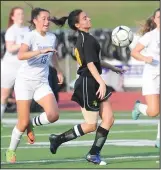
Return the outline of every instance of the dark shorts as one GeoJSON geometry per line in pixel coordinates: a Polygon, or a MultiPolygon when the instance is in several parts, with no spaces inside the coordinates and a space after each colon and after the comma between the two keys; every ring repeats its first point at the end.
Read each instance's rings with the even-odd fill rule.
{"type": "Polygon", "coordinates": [[[98,90],[99,86],[98,82],[92,77],[83,77],[81,76],[76,80],[74,88],[74,92],[71,100],[76,102],[83,108],[84,108],[89,111],[99,111],[100,107],[100,103],[104,101],[109,98],[112,94],[112,93],[111,89],[106,86],[106,92],[105,96],[103,100],[100,100],[96,94],[97,90],[98,90]]]}

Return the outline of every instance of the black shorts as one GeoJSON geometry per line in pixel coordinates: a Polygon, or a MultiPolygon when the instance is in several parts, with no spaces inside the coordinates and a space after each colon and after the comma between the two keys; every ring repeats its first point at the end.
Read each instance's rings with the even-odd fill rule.
{"type": "Polygon", "coordinates": [[[84,108],[89,111],[99,111],[100,107],[100,103],[104,101],[109,98],[112,94],[112,93],[111,89],[106,86],[106,93],[104,99],[100,100],[96,94],[97,90],[98,90],[99,86],[98,82],[92,77],[83,77],[81,76],[76,80],[74,88],[74,92],[71,100],[76,102],[83,108],[84,108]]]}

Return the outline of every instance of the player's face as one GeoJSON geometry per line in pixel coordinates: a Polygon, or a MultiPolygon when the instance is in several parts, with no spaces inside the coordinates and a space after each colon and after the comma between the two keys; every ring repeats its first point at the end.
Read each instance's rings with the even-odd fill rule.
{"type": "Polygon", "coordinates": [[[14,13],[12,17],[13,22],[18,24],[22,24],[24,21],[24,11],[21,9],[16,9],[15,8],[14,13]]]}
{"type": "Polygon", "coordinates": [[[36,26],[36,29],[40,30],[38,31],[47,32],[48,31],[50,23],[50,14],[48,12],[44,11],[40,12],[40,14],[36,17],[38,18],[34,19],[34,22],[36,26]]]}
{"type": "Polygon", "coordinates": [[[79,15],[79,23],[76,24],[76,27],[79,29],[86,29],[87,30],[91,28],[91,20],[87,15],[85,12],[81,12],[79,15]]]}
{"type": "Polygon", "coordinates": [[[156,23],[157,27],[160,27],[160,11],[159,11],[157,12],[156,13],[156,14],[154,18],[154,22],[156,23]]]}

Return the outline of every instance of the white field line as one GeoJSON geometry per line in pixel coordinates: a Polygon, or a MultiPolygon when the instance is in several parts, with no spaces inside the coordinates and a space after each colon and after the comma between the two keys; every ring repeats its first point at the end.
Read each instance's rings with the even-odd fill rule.
{"type": "MultiPolygon", "coordinates": [[[[123,125],[128,124],[132,125],[130,124],[140,124],[155,125],[158,123],[158,120],[153,120],[155,119],[149,120],[135,120],[127,119],[123,119],[121,120],[115,120],[114,124],[120,124],[118,125],[122,124],[123,125]]],[[[56,122],[45,126],[61,125],[69,125],[67,124],[72,125],[79,124],[84,122],[84,120],[82,119],[63,119],[65,120],[60,119],[56,122]]],[[[6,125],[10,125],[8,126],[15,125],[17,123],[17,119],[15,118],[7,118],[2,120],[2,124],[5,124],[2,126],[6,125]]],[[[97,122],[99,123],[102,121],[100,120],[97,122]]]]}
{"type": "MultiPolygon", "coordinates": [[[[150,132],[156,132],[157,130],[158,129],[155,129],[151,130],[134,130],[120,131],[110,131],[110,134],[117,134],[124,133],[122,134],[131,133],[135,133],[150,132]]],[[[51,134],[45,133],[43,134],[35,134],[35,136],[48,136],[51,134]]],[[[11,137],[11,135],[7,135],[5,136],[1,136],[1,138],[7,138],[11,137]]],[[[92,134],[92,135],[96,133],[94,132],[90,133],[87,135],[92,134]]],[[[53,133],[56,134],[60,134],[63,132],[58,132],[60,133],[53,133]]],[[[23,136],[27,136],[25,133],[23,136]]]]}
{"type": "MultiPolygon", "coordinates": [[[[50,160],[34,160],[30,161],[32,160],[24,161],[18,161],[14,164],[25,164],[40,163],[56,163],[63,162],[61,163],[66,162],[64,163],[69,162],[75,162],[73,163],[79,162],[83,162],[87,160],[80,158],[81,159],[74,158],[76,159],[66,159],[52,160],[54,159],[50,160]]],[[[142,159],[155,159],[160,157],[156,155],[146,156],[134,156],[128,155],[130,156],[116,157],[110,157],[102,159],[104,160],[122,160],[131,159],[135,160],[142,159]]],[[[8,165],[11,163],[1,162],[1,165],[8,165]]]]}
{"type": "MultiPolygon", "coordinates": [[[[135,146],[137,147],[142,146],[140,147],[145,146],[153,146],[154,148],[155,142],[154,140],[132,139],[122,139],[120,140],[106,140],[108,141],[104,144],[106,145],[115,146],[132,146],[134,147],[135,146]]],[[[85,140],[81,141],[70,141],[65,143],[60,146],[61,147],[73,147],[84,146],[82,147],[87,146],[91,146],[93,144],[93,140],[85,140]]],[[[20,149],[29,149],[29,148],[31,149],[36,148],[34,149],[43,148],[49,148],[50,143],[48,142],[35,142],[35,143],[31,145],[28,143],[25,144],[28,146],[21,146],[17,148],[20,149]]],[[[4,147],[6,148],[1,148],[1,150],[5,150],[8,148],[4,147]]]]}

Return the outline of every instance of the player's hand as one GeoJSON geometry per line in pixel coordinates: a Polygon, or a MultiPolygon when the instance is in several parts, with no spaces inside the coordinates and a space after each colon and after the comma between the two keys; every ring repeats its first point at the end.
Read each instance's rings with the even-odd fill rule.
{"type": "Polygon", "coordinates": [[[160,63],[160,61],[155,59],[153,59],[151,65],[156,66],[158,66],[160,63]]]}
{"type": "Polygon", "coordinates": [[[153,60],[153,57],[145,57],[144,61],[147,63],[151,64],[153,60]]]}
{"type": "Polygon", "coordinates": [[[104,97],[106,93],[106,86],[104,82],[100,83],[100,85],[96,93],[96,95],[100,95],[97,97],[102,100],[104,97]]]}
{"type": "Polygon", "coordinates": [[[63,76],[62,72],[58,72],[57,74],[58,80],[59,81],[58,84],[63,84],[64,80],[64,76],[63,76]]]}
{"type": "Polygon", "coordinates": [[[43,54],[50,52],[57,52],[55,49],[51,48],[47,48],[40,50],[40,53],[43,54]]]}
{"type": "Polygon", "coordinates": [[[112,70],[118,74],[122,74],[126,72],[127,70],[116,67],[114,68],[116,69],[112,70]]]}

